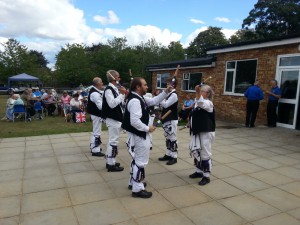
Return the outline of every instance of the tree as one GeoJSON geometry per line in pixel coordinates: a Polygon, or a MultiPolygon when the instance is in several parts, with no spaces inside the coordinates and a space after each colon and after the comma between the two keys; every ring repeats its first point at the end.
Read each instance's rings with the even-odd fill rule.
{"type": "Polygon", "coordinates": [[[171,61],[180,60],[184,59],[184,54],[185,52],[182,45],[179,41],[175,42],[170,42],[170,45],[169,43],[168,48],[163,48],[162,51],[162,57],[164,58],[163,61],[171,61]]]}
{"type": "Polygon", "coordinates": [[[230,44],[233,44],[239,42],[255,40],[258,38],[257,35],[253,29],[240,29],[232,35],[229,39],[230,44]]]}
{"type": "Polygon", "coordinates": [[[222,45],[228,44],[228,42],[221,30],[223,28],[215,27],[208,27],[208,29],[199,33],[196,38],[192,41],[187,49],[187,54],[192,57],[201,57],[206,55],[206,50],[208,47],[212,47],[222,45]]]}
{"type": "Polygon", "coordinates": [[[36,67],[36,63],[37,59],[36,55],[30,55],[28,51],[26,46],[20,44],[17,40],[13,39],[8,39],[8,41],[1,45],[4,47],[4,51],[0,53],[0,65],[1,63],[0,70],[1,78],[0,78],[2,82],[6,82],[8,77],[14,75],[21,73],[32,73],[36,67]]]}
{"type": "Polygon", "coordinates": [[[300,0],[258,0],[254,7],[250,12],[248,17],[243,21],[242,28],[245,29],[250,29],[255,26],[255,31],[259,38],[271,38],[285,35],[289,35],[299,33],[300,27],[300,0]]]}
{"type": "Polygon", "coordinates": [[[48,68],[47,66],[49,62],[45,57],[43,53],[41,52],[39,52],[35,50],[30,50],[29,53],[29,55],[35,56],[37,60],[36,59],[36,64],[39,65],[40,68],[48,68]]]}
{"type": "Polygon", "coordinates": [[[85,46],[81,44],[67,44],[66,47],[62,48],[60,52],[56,56],[56,65],[55,63],[56,71],[56,81],[61,85],[66,85],[74,87],[74,86],[78,86],[82,83],[83,84],[89,84],[93,76],[93,72],[91,68],[91,59],[85,46]]]}

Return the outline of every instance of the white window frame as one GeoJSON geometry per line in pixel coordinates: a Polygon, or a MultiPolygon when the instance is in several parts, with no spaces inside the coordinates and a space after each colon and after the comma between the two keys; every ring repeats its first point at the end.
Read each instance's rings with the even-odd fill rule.
{"type": "Polygon", "coordinates": [[[256,80],[257,73],[258,59],[256,58],[254,58],[252,59],[233,60],[229,60],[225,62],[225,71],[224,88],[224,95],[242,96],[244,96],[244,94],[242,93],[235,93],[236,74],[237,63],[241,61],[249,61],[256,60],[257,64],[256,67],[256,71],[255,78],[256,80]],[[232,90],[231,92],[227,91],[226,91],[227,73],[228,72],[233,72],[233,77],[232,90]],[[233,69],[227,69],[227,63],[229,62],[235,62],[235,68],[233,69]]]}

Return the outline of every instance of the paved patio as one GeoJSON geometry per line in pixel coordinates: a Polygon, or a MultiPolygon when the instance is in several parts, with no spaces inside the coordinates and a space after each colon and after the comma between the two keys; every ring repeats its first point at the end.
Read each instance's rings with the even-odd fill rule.
{"type": "MultiPolygon", "coordinates": [[[[149,199],[131,198],[131,191],[127,189],[129,174],[130,157],[125,148],[126,133],[121,135],[119,161],[126,169],[120,173],[105,172],[105,159],[91,156],[89,152],[90,133],[82,133],[6,139],[0,139],[0,225],[89,225],[112,224],[128,225],[139,224],[156,225],[160,224],[181,225],[199,224],[204,225],[300,225],[300,132],[282,128],[257,127],[252,129],[242,127],[238,125],[218,122],[215,142],[213,146],[213,159],[212,182],[206,186],[198,186],[199,179],[191,179],[187,176],[194,172],[193,161],[190,157],[188,149],[189,138],[188,129],[179,131],[179,159],[177,164],[168,166],[156,159],[164,154],[164,138],[160,127],[154,134],[154,147],[151,153],[151,159],[146,171],[147,190],[153,191],[153,197],[149,199]]],[[[105,144],[108,133],[104,132],[102,139],[105,144]]]]}

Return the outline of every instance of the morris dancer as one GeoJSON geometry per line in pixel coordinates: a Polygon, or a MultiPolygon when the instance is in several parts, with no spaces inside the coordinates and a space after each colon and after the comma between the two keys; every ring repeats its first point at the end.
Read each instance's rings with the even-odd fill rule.
{"type": "Polygon", "coordinates": [[[190,130],[191,134],[191,139],[189,148],[191,152],[190,153],[194,159],[194,163],[196,167],[196,171],[188,177],[193,178],[202,178],[198,185],[207,185],[210,181],[210,176],[212,164],[211,158],[212,154],[211,150],[211,146],[215,138],[215,115],[213,103],[212,104],[213,91],[211,87],[207,85],[202,85],[201,88],[198,84],[195,89],[196,93],[195,106],[192,113],[191,122],[191,126],[190,130]]]}
{"type": "Polygon", "coordinates": [[[166,151],[164,156],[159,158],[159,161],[169,161],[165,164],[170,165],[172,165],[176,163],[177,163],[177,155],[178,157],[177,151],[178,145],[177,140],[177,136],[178,114],[178,96],[176,92],[176,87],[177,81],[172,80],[175,78],[168,78],[166,82],[167,82],[167,87],[171,89],[172,90],[168,95],[165,100],[163,100],[159,105],[163,107],[162,114],[163,115],[170,110],[173,112],[162,121],[163,123],[164,135],[166,139],[166,151]]]}
{"type": "Polygon", "coordinates": [[[93,87],[90,89],[88,97],[87,107],[87,111],[91,116],[93,127],[93,131],[91,137],[90,145],[90,149],[92,154],[92,156],[103,157],[105,154],[102,153],[101,143],[102,123],[101,112],[102,108],[103,94],[102,90],[103,86],[102,78],[96,77],[93,80],[93,87]]]}
{"type": "Polygon", "coordinates": [[[145,190],[146,183],[142,182],[145,177],[145,167],[148,163],[149,159],[149,155],[151,144],[150,132],[155,131],[155,126],[149,124],[150,122],[150,113],[149,106],[155,105],[162,101],[167,95],[167,93],[163,92],[159,95],[153,98],[143,97],[146,93],[148,88],[146,81],[142,78],[138,77],[132,78],[131,84],[130,91],[127,98],[127,103],[125,109],[124,119],[122,124],[122,128],[126,130],[128,134],[128,138],[127,143],[129,153],[132,157],[131,168],[131,174],[128,188],[132,190],[132,197],[149,198],[152,196],[152,192],[149,192],[145,190]]]}
{"type": "Polygon", "coordinates": [[[125,88],[119,85],[120,76],[118,72],[114,70],[108,70],[106,76],[107,74],[107,79],[109,83],[104,92],[103,98],[102,113],[102,118],[106,120],[106,124],[108,128],[108,132],[109,138],[107,145],[106,156],[106,167],[109,172],[119,172],[124,170],[124,168],[120,166],[120,163],[116,163],[116,157],[118,154],[118,145],[121,127],[123,119],[123,114],[122,105],[124,102],[126,90],[125,88]]]}

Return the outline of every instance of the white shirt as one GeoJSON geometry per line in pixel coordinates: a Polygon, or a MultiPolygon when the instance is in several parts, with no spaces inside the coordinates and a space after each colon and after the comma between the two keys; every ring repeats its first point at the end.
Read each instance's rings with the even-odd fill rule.
{"type": "Polygon", "coordinates": [[[103,95],[103,91],[102,91],[98,89],[94,86],[93,87],[99,92],[92,92],[90,95],[90,100],[95,103],[98,109],[101,110],[102,110],[103,95]]]}
{"type": "MultiPolygon", "coordinates": [[[[113,109],[119,105],[120,103],[124,104],[125,95],[119,93],[119,91],[116,86],[115,86],[111,83],[109,83],[108,86],[111,86],[118,94],[119,95],[115,98],[111,90],[109,90],[109,89],[105,91],[105,97],[109,107],[112,109],[113,109]]],[[[107,126],[120,127],[122,123],[116,120],[110,118],[106,118],[106,122],[107,126]]],[[[121,108],[123,111],[122,107],[121,108]]]]}
{"type": "MultiPolygon", "coordinates": [[[[138,130],[145,132],[149,132],[149,126],[145,124],[140,120],[142,116],[142,109],[140,103],[140,101],[136,98],[134,98],[130,100],[127,105],[127,108],[130,114],[130,122],[132,126],[138,130]]],[[[148,106],[152,106],[157,104],[163,100],[168,95],[164,92],[153,98],[146,97],[144,98],[146,103],[148,106]]],[[[135,92],[133,92],[131,93],[137,95],[141,100],[142,98],[135,92]]]]}
{"type": "Polygon", "coordinates": [[[168,95],[168,96],[171,95],[168,99],[164,99],[160,104],[160,106],[164,107],[162,108],[167,108],[169,107],[178,101],[178,97],[177,94],[171,94],[176,91],[175,90],[175,89],[171,91],[168,95]]]}
{"type": "Polygon", "coordinates": [[[202,94],[199,99],[195,99],[195,108],[199,107],[207,111],[207,112],[211,112],[209,113],[213,112],[213,104],[210,100],[206,99],[205,100],[202,96],[202,94]]]}
{"type": "Polygon", "coordinates": [[[111,83],[110,82],[108,86],[112,87],[118,94],[119,95],[115,98],[112,91],[109,89],[105,91],[105,97],[108,104],[111,109],[113,109],[120,104],[124,102],[125,96],[125,95],[119,93],[119,90],[111,83]]]}

